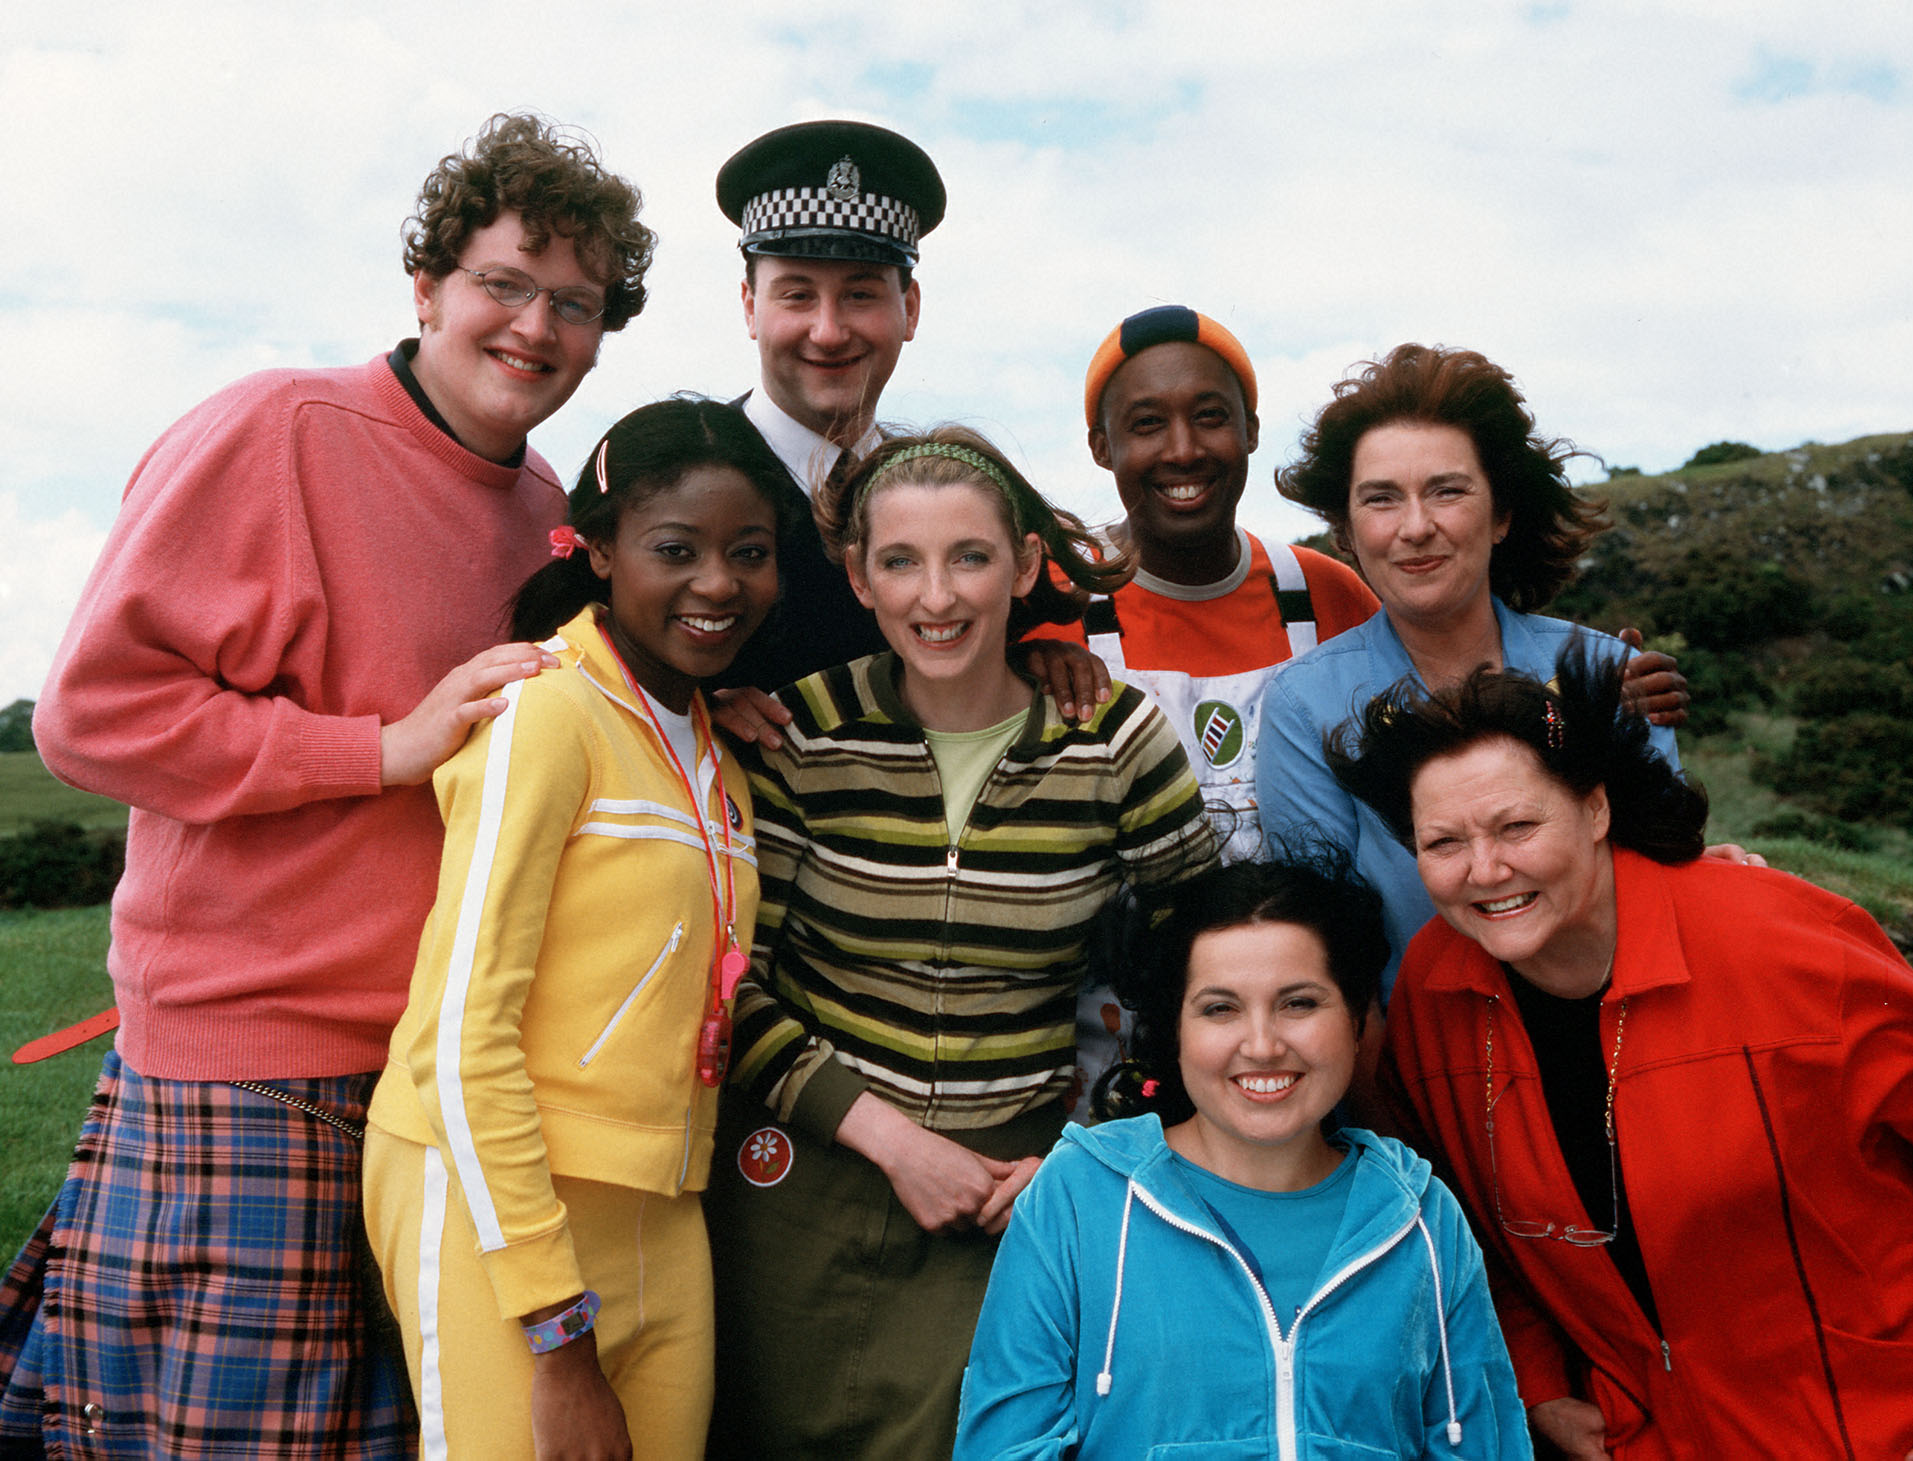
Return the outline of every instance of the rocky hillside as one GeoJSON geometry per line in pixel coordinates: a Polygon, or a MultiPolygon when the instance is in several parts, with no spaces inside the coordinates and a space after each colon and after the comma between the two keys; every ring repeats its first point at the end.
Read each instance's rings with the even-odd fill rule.
{"type": "Polygon", "coordinates": [[[1598,487],[1616,527],[1597,540],[1581,579],[1557,602],[1556,611],[1608,629],[1629,623],[1676,648],[1697,695],[1690,732],[1703,737],[1726,730],[1733,712],[1758,707],[1799,718],[1799,729],[1788,749],[1756,760],[1755,777],[1815,814],[1845,822],[1913,829],[1913,435],[1872,436],[1838,446],[1807,445],[1790,451],[1654,477],[1620,476],[1598,487]]]}

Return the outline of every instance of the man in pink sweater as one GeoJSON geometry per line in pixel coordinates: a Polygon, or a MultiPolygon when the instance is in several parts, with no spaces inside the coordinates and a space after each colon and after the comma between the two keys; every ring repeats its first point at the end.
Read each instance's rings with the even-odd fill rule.
{"type": "Polygon", "coordinates": [[[525,436],[565,402],[594,364],[601,339],[640,311],[654,237],[637,219],[640,196],[582,144],[534,117],[500,116],[428,177],[404,239],[420,336],[356,368],[264,372],[224,390],[173,426],[140,462],[35,712],[36,743],[57,776],[131,804],[126,873],[114,899],[110,960],[121,1027],[62,1196],[7,1280],[19,1345],[0,1355],[0,1445],[30,1434],[57,1455],[402,1456],[415,1444],[404,1370],[368,1338],[359,1241],[359,1131],[433,896],[442,828],[428,779],[476,721],[504,709],[499,688],[554,661],[529,644],[503,644],[509,597],[548,554],[547,534],[564,516],[563,488],[525,436]]]}

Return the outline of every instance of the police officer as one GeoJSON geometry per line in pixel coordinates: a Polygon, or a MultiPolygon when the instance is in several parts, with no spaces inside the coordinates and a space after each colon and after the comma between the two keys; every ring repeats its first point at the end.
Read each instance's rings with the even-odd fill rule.
{"type": "Polygon", "coordinates": [[[877,443],[876,415],[881,394],[919,321],[920,287],[914,276],[920,239],[943,219],[947,195],[935,165],[921,148],[893,131],[866,123],[826,119],[778,128],[743,147],[718,172],[719,207],[741,230],[743,311],[760,360],[760,383],[738,403],[788,469],[801,502],[779,551],[784,604],[735,662],[726,683],[768,689],[885,647],[870,615],[856,603],[842,567],[827,560],[808,502],[847,451],[853,458],[877,443]]]}
{"type": "MultiPolygon", "coordinates": [[[[717,720],[734,738],[772,745],[788,713],[761,693],[886,647],[870,613],[855,601],[842,566],[829,560],[810,512],[810,500],[832,471],[868,450],[881,438],[876,422],[880,396],[919,320],[921,288],[914,276],[921,238],[942,222],[946,204],[945,186],[932,159],[916,144],[889,129],[855,121],[823,120],[781,127],[746,145],[720,168],[716,188],[719,207],[739,228],[745,271],[741,292],[746,325],[759,351],[759,385],[737,402],[792,474],[793,494],[779,546],[781,605],[724,675],[717,720]]],[[[1092,654],[1050,654],[1031,668],[1069,717],[1108,697],[1108,672],[1092,654]]]]}

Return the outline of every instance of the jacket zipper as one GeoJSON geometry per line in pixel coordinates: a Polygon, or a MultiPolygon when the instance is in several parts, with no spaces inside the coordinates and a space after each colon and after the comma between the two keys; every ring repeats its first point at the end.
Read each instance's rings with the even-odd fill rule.
{"type": "Polygon", "coordinates": [[[1358,1272],[1374,1263],[1400,1243],[1415,1229],[1418,1215],[1371,1250],[1348,1263],[1312,1296],[1298,1312],[1286,1339],[1280,1341],[1279,1374],[1283,1381],[1283,1427],[1286,1445],[1285,1455],[1294,1456],[1295,1428],[1293,1413],[1293,1358],[1303,1320],[1325,1299],[1358,1272]]]}
{"type": "Polygon", "coordinates": [[[1174,1228],[1216,1245],[1233,1258],[1257,1295],[1269,1334],[1277,1372],[1277,1404],[1276,1409],[1278,1452],[1283,1461],[1294,1461],[1299,1456],[1294,1411],[1294,1351],[1302,1320],[1326,1297],[1361,1270],[1375,1263],[1415,1229],[1414,1218],[1376,1247],[1348,1263],[1308,1300],[1298,1313],[1288,1338],[1284,1338],[1267,1292],[1239,1252],[1225,1240],[1165,1209],[1147,1188],[1130,1179],[1145,1206],[1174,1228]]]}
{"type": "Polygon", "coordinates": [[[602,1030],[578,1061],[579,1069],[587,1067],[609,1039],[632,1005],[661,967],[667,958],[679,948],[684,932],[684,924],[680,920],[674,927],[666,946],[658,954],[651,965],[625,997],[602,1030]]]}
{"type": "Polygon", "coordinates": [[[680,1193],[687,1179],[692,1155],[692,1137],[695,1124],[695,1103],[691,1108],[687,1109],[684,1125],[684,1143],[682,1152],[678,1186],[680,1193]]]}
{"type": "MultiPolygon", "coordinates": [[[[972,802],[964,823],[946,849],[944,867],[946,881],[943,927],[948,928],[951,920],[956,880],[959,874],[959,859],[961,844],[973,817],[976,806],[984,803],[994,784],[1000,779],[1004,765],[1010,759],[1010,751],[1006,749],[986,777],[972,802]]],[[[938,791],[940,805],[945,805],[945,819],[947,828],[947,806],[944,802],[944,790],[933,754],[925,741],[925,750],[930,759],[932,776],[938,791]]],[[[949,955],[948,940],[940,948],[940,958],[947,963],[949,955]]]]}
{"type": "MultiPolygon", "coordinates": [[[[1659,1346],[1665,1372],[1672,1374],[1671,1345],[1658,1326],[1658,1317],[1656,1321],[1648,1324],[1649,1331],[1654,1334],[1659,1346]]],[[[1651,1413],[1646,1403],[1632,1394],[1631,1390],[1611,1374],[1609,1378],[1644,1413],[1651,1413]]],[[[1600,1013],[1601,1026],[1600,1031],[1601,1049],[1607,1049],[1607,1037],[1606,1024],[1608,1011],[1605,1003],[1600,1013]]],[[[1646,1273],[1646,1256],[1644,1252],[1640,1254],[1643,1276],[1651,1295],[1653,1290],[1653,1277],[1646,1273]]],[[[1619,1113],[1617,1088],[1614,1139],[1619,1145],[1619,1113]]],[[[1646,1310],[1640,1310],[1636,1300],[1636,1308],[1641,1312],[1643,1320],[1647,1321],[1646,1310]]],[[[1617,1210],[1613,1215],[1614,1223],[1618,1225],[1619,1215],[1617,1210]]],[[[1620,1170],[1625,1171],[1626,1164],[1622,1161],[1620,1170]]]]}
{"type": "MultiPolygon", "coordinates": [[[[938,956],[939,963],[947,965],[951,957],[948,936],[954,910],[955,886],[959,873],[960,846],[976,804],[982,801],[999,774],[1008,754],[1005,750],[980,787],[961,828],[946,849],[944,864],[944,911],[941,923],[944,933],[938,956]]],[[[932,750],[926,737],[923,746],[938,793],[939,805],[944,809],[946,829],[948,820],[945,792],[932,750]]],[[[931,1093],[925,1111],[926,1120],[941,1108],[936,1095],[935,1069],[938,1062],[935,1051],[940,1048],[940,1033],[933,1036],[931,1093]]],[[[939,980],[936,985],[936,1004],[934,1012],[941,1032],[942,986],[939,980]]]]}

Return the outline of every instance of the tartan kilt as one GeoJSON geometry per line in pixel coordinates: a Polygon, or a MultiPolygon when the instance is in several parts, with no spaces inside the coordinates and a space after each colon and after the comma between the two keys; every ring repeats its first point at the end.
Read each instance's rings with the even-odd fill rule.
{"type": "MultiPolygon", "coordinates": [[[[362,1276],[361,1143],[346,1133],[282,1102],[221,1083],[146,1080],[110,1051],[70,1169],[56,1202],[0,1286],[0,1455],[33,1455],[36,1438],[50,1457],[404,1458],[414,1455],[418,1431],[401,1352],[376,1334],[362,1276]]],[[[376,1073],[270,1083],[361,1127],[376,1073]]]]}

